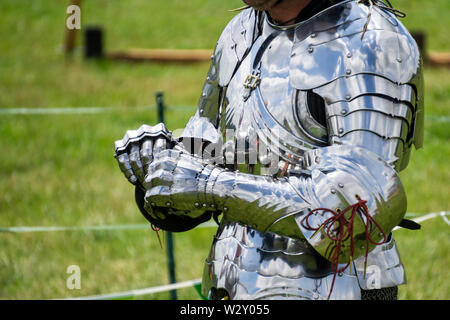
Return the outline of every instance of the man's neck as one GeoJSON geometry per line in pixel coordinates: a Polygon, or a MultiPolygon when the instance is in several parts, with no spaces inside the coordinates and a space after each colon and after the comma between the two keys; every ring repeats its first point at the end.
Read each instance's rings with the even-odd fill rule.
{"type": "Polygon", "coordinates": [[[304,8],[312,1],[318,1],[316,0],[283,0],[277,5],[268,10],[267,11],[273,21],[281,25],[289,25],[295,23],[295,19],[304,8]]]}

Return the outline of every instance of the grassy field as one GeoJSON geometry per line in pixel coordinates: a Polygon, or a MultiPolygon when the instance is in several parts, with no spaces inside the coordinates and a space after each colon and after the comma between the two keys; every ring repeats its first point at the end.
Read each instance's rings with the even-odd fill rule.
{"type": "MultiPolygon", "coordinates": [[[[74,115],[0,115],[0,144],[3,155],[0,160],[0,227],[17,226],[78,226],[112,224],[145,223],[133,202],[133,190],[120,173],[113,158],[113,143],[128,129],[156,122],[156,112],[152,110],[137,110],[132,107],[154,105],[154,92],[165,91],[166,104],[188,107],[167,111],[166,120],[169,129],[182,128],[192,114],[208,68],[208,64],[182,65],[138,64],[84,61],[81,56],[81,46],[71,61],[66,61],[62,52],[67,1],[57,0],[2,0],[0,7],[0,108],[91,107],[95,106],[124,107],[119,111],[102,114],[74,115]]],[[[134,231],[82,231],[14,234],[0,232],[0,299],[43,299],[91,295],[168,284],[165,251],[160,248],[156,236],[149,230],[134,231]],[[66,267],[73,264],[80,265],[82,286],[81,290],[66,289],[66,267]]],[[[222,1],[218,0],[163,1],[129,0],[125,1],[85,0],[82,7],[82,27],[98,23],[106,29],[106,46],[107,50],[134,47],[169,48],[213,48],[221,30],[232,16],[227,10],[242,5],[239,0],[222,1]]],[[[450,155],[448,119],[450,115],[450,71],[443,69],[425,69],[426,107],[425,148],[413,153],[409,167],[401,174],[408,196],[408,211],[420,214],[450,209],[448,193],[449,170],[448,159],[450,155]],[[446,122],[434,116],[446,117],[446,122]]],[[[450,285],[447,274],[450,261],[449,228],[440,218],[424,222],[421,231],[396,230],[396,237],[408,275],[408,285],[400,287],[400,299],[450,299],[450,285]]],[[[446,0],[421,1],[417,0],[395,0],[392,4],[409,14],[403,22],[412,30],[425,29],[429,35],[428,48],[435,51],[449,51],[450,2],[446,0]]],[[[178,281],[201,277],[203,265],[215,230],[204,228],[175,235],[178,281]]],[[[194,289],[179,290],[179,298],[199,299],[194,289]]],[[[144,297],[148,299],[167,299],[170,295],[163,293],[144,297]]]]}

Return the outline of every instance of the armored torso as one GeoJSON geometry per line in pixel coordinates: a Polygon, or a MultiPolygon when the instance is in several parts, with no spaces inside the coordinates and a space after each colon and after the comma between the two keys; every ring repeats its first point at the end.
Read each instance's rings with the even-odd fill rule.
{"type": "Polygon", "coordinates": [[[286,161],[290,162],[290,167],[301,164],[303,151],[316,147],[323,146],[328,143],[326,127],[313,117],[309,109],[310,107],[323,108],[324,105],[308,106],[307,92],[297,90],[291,86],[289,79],[290,62],[295,30],[277,30],[270,26],[266,18],[262,22],[262,34],[255,42],[228,85],[222,111],[224,123],[222,129],[225,142],[233,139],[233,143],[227,145],[235,147],[234,152],[236,156],[235,163],[240,164],[244,163],[250,165],[245,167],[240,166],[240,170],[247,170],[251,173],[258,173],[283,174],[287,170],[286,161]],[[262,172],[254,172],[253,167],[256,163],[260,165],[255,168],[269,169],[262,172]]]}
{"type": "MultiPolygon", "coordinates": [[[[246,10],[232,20],[219,40],[196,116],[183,134],[216,142],[221,139],[195,135],[195,126],[205,122],[222,137],[225,166],[232,170],[238,170],[252,174],[282,177],[292,170],[300,172],[305,165],[305,152],[331,145],[371,146],[370,150],[398,171],[406,167],[412,143],[419,147],[422,142],[421,131],[423,111],[419,53],[406,30],[392,14],[377,7],[372,10],[370,23],[366,25],[369,9],[366,5],[353,1],[343,1],[305,21],[289,27],[278,27],[272,24],[265,13],[258,13],[251,9],[246,10]]],[[[225,214],[206,262],[203,285],[204,294],[219,297],[213,293],[223,290],[233,299],[271,299],[289,298],[320,299],[326,297],[330,288],[332,275],[329,262],[317,253],[306,241],[258,231],[251,226],[228,220],[225,214]]],[[[378,281],[377,286],[383,288],[396,286],[405,282],[405,275],[393,238],[389,236],[389,241],[369,253],[377,278],[371,280],[363,277],[362,259],[353,260],[353,267],[337,277],[332,299],[360,299],[362,290],[375,288],[370,281],[378,281]]]]}

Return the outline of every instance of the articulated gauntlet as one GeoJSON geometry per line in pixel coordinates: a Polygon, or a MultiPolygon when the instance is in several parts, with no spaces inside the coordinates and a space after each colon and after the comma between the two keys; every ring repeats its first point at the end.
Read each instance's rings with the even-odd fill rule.
{"type": "Polygon", "coordinates": [[[158,154],[151,165],[144,186],[147,191],[145,197],[145,208],[151,213],[153,207],[165,207],[174,209],[175,214],[198,218],[209,212],[223,213],[225,219],[241,223],[263,232],[273,232],[283,236],[306,239],[318,252],[329,260],[336,259],[335,252],[339,250],[338,262],[344,263],[363,255],[370,250],[392,230],[402,219],[406,210],[406,197],[397,173],[379,157],[369,151],[362,148],[341,146],[332,146],[311,150],[305,157],[306,163],[303,170],[290,172],[289,176],[281,178],[254,175],[231,171],[211,164],[207,164],[199,158],[178,149],[166,150],[158,154]],[[340,240],[338,249],[336,247],[338,237],[343,234],[350,235],[340,240]]]}

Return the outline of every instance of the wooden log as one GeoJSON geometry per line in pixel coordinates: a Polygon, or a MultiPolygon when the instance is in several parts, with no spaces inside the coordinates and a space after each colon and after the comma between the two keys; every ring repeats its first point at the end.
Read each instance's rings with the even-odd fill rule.
{"type": "MultiPolygon", "coordinates": [[[[106,53],[106,57],[110,59],[140,62],[152,62],[175,63],[188,63],[209,61],[214,50],[205,49],[187,50],[165,49],[140,49],[136,48],[136,49],[123,50],[106,53]]],[[[425,62],[427,66],[440,67],[450,67],[450,52],[428,52],[425,62]]]]}
{"type": "Polygon", "coordinates": [[[450,52],[429,52],[427,58],[427,63],[429,66],[438,67],[450,67],[450,52]]]}
{"type": "Polygon", "coordinates": [[[185,50],[163,49],[129,49],[127,50],[117,51],[106,53],[106,57],[110,59],[143,62],[147,61],[154,62],[168,62],[187,63],[209,61],[214,50],[205,49],[185,50]]]}

